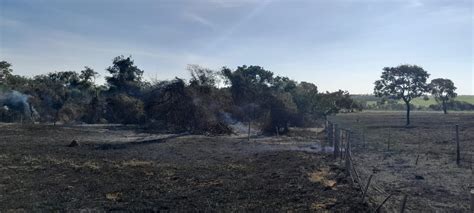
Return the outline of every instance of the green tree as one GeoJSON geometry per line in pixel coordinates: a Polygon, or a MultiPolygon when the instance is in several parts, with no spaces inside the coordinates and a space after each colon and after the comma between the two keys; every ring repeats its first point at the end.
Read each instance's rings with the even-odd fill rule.
{"type": "Polygon", "coordinates": [[[316,102],[313,106],[313,113],[317,115],[326,119],[328,115],[339,113],[342,110],[352,111],[356,109],[360,108],[355,101],[351,98],[349,93],[346,91],[339,90],[335,92],[318,93],[316,97],[316,102]]]}
{"type": "Polygon", "coordinates": [[[113,76],[107,76],[106,80],[110,88],[109,92],[127,93],[128,95],[137,96],[139,93],[141,88],[143,71],[134,65],[134,61],[129,57],[125,58],[124,56],[119,56],[113,59],[113,65],[105,69],[113,76]]]}
{"type": "Polygon", "coordinates": [[[50,73],[46,75],[41,75],[35,76],[31,84],[31,94],[34,94],[38,106],[43,119],[50,121],[52,120],[55,124],[60,118],[60,112],[64,105],[65,106],[71,96],[71,90],[67,86],[68,83],[63,79],[68,79],[69,74],[54,73],[50,73]]]}
{"type": "Polygon", "coordinates": [[[216,72],[210,69],[202,67],[201,66],[192,64],[193,65],[188,65],[187,70],[190,72],[191,78],[189,82],[192,85],[208,87],[216,87],[219,82],[220,79],[218,78],[219,74],[216,72]]]}
{"type": "Polygon", "coordinates": [[[294,91],[297,87],[297,82],[287,77],[284,77],[278,76],[274,78],[271,84],[271,88],[274,90],[276,90],[279,92],[294,92],[294,91]]]}
{"type": "Polygon", "coordinates": [[[80,84],[80,80],[79,75],[77,72],[73,71],[60,71],[62,72],[58,72],[50,73],[48,75],[49,79],[54,82],[57,83],[61,84],[68,88],[77,88],[80,84]]]}
{"type": "Polygon", "coordinates": [[[298,108],[298,112],[306,117],[311,117],[315,116],[314,109],[315,105],[317,104],[318,96],[318,90],[317,86],[311,83],[305,82],[300,82],[296,87],[292,93],[293,95],[293,99],[298,108]]]}
{"type": "Polygon", "coordinates": [[[0,61],[0,84],[6,84],[7,82],[7,78],[12,75],[13,70],[11,68],[12,65],[6,61],[0,61]]]}
{"type": "Polygon", "coordinates": [[[92,69],[92,68],[86,66],[85,65],[84,70],[81,71],[80,76],[79,74],[80,84],[86,89],[88,89],[92,87],[93,86],[98,75],[99,74],[92,69]]]}
{"type": "Polygon", "coordinates": [[[442,104],[442,107],[444,114],[447,114],[447,104],[449,101],[457,96],[457,93],[455,93],[456,87],[455,87],[453,82],[449,79],[437,78],[438,79],[433,79],[429,85],[429,88],[431,93],[435,98],[437,102],[442,104]]]}
{"type": "Polygon", "coordinates": [[[293,100],[292,94],[288,92],[280,93],[275,93],[268,95],[267,101],[264,106],[269,109],[269,116],[266,120],[266,123],[263,130],[268,133],[284,134],[288,133],[290,124],[294,119],[295,115],[297,111],[297,107],[293,100]]]}
{"type": "Polygon", "coordinates": [[[401,99],[403,100],[406,106],[406,125],[409,126],[410,124],[410,103],[413,99],[421,96],[428,91],[427,78],[428,80],[429,75],[423,68],[416,65],[409,65],[405,64],[397,67],[384,67],[380,80],[375,81],[374,94],[378,97],[390,97],[398,100],[401,99]]]}
{"type": "Polygon", "coordinates": [[[245,65],[237,67],[236,71],[233,71],[228,68],[224,67],[221,72],[225,79],[225,82],[231,86],[230,88],[234,102],[238,105],[242,106],[251,103],[255,102],[257,100],[261,100],[262,96],[269,91],[269,87],[273,82],[273,73],[264,69],[259,66],[248,66],[245,65]]]}

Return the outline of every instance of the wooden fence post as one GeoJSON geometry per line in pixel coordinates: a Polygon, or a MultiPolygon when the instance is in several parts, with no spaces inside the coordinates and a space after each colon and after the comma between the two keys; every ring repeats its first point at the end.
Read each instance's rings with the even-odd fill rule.
{"type": "Polygon", "coordinates": [[[401,207],[400,212],[403,213],[404,213],[406,205],[407,199],[407,195],[404,195],[403,198],[401,207]]]}
{"type": "Polygon", "coordinates": [[[248,141],[250,141],[251,129],[251,121],[249,118],[248,129],[248,141]]]}
{"type": "Polygon", "coordinates": [[[474,212],[474,189],[471,189],[470,192],[471,206],[471,212],[474,212]]]}
{"type": "Polygon", "coordinates": [[[339,154],[338,152],[339,150],[339,131],[338,124],[334,124],[334,133],[333,137],[334,143],[334,157],[336,160],[339,154]]]}
{"type": "Polygon", "coordinates": [[[365,131],[364,130],[360,130],[363,131],[361,133],[362,137],[361,135],[362,139],[362,146],[365,150],[366,145],[365,136],[365,131]]]}
{"type": "Polygon", "coordinates": [[[333,128],[333,124],[330,122],[328,122],[328,126],[326,130],[327,132],[327,139],[328,143],[331,143],[332,142],[333,128]]]}
{"type": "Polygon", "coordinates": [[[350,151],[350,131],[346,131],[346,140],[345,157],[345,164],[346,174],[347,176],[351,176],[351,172],[350,151]]]}
{"type": "Polygon", "coordinates": [[[388,131],[387,144],[387,150],[389,153],[390,149],[391,137],[391,130],[389,127],[388,131]]]}
{"type": "Polygon", "coordinates": [[[460,164],[460,151],[459,136],[459,125],[456,125],[456,143],[457,147],[456,152],[456,162],[459,167],[460,164]]]}
{"type": "Polygon", "coordinates": [[[344,151],[343,153],[344,145],[344,136],[345,132],[344,132],[345,130],[341,128],[340,131],[338,138],[339,137],[340,137],[339,142],[340,142],[339,145],[340,151],[339,149],[340,157],[340,163],[342,163],[342,160],[344,156],[344,151]]]}

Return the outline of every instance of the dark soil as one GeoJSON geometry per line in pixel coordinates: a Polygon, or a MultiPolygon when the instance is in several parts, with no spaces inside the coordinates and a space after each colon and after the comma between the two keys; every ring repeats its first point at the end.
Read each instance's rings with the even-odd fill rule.
{"type": "Polygon", "coordinates": [[[360,203],[360,192],[351,186],[343,176],[343,172],[336,165],[331,163],[331,157],[323,153],[308,152],[289,148],[294,143],[291,138],[258,138],[250,142],[238,137],[210,137],[186,135],[153,135],[135,132],[126,128],[109,128],[105,126],[58,126],[32,125],[28,126],[0,124],[0,211],[18,210],[35,211],[75,211],[87,209],[92,210],[123,211],[135,210],[142,211],[158,211],[162,210],[181,211],[339,211],[363,212],[368,210],[368,205],[360,203]],[[268,145],[275,141],[287,148],[279,149],[268,145]],[[68,147],[74,139],[78,142],[78,146],[68,147]]]}

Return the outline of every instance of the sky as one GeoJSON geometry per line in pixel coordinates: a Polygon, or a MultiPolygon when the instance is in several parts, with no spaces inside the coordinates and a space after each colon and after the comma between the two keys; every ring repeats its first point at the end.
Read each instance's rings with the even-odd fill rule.
{"type": "Polygon", "coordinates": [[[380,77],[383,67],[391,67],[403,64],[415,64],[422,67],[431,74],[431,78],[449,78],[456,84],[459,94],[474,95],[473,52],[474,37],[473,32],[474,25],[473,4],[471,0],[153,0],[0,0],[0,59],[11,63],[16,74],[31,76],[57,71],[80,70],[86,65],[99,72],[102,77],[107,76],[105,69],[112,64],[113,58],[120,55],[132,56],[137,66],[145,71],[143,78],[164,80],[176,77],[189,78],[187,64],[195,64],[217,70],[224,66],[235,69],[239,65],[259,65],[281,76],[287,76],[295,80],[315,83],[321,91],[346,90],[354,94],[369,94],[373,92],[373,82],[380,77]]]}

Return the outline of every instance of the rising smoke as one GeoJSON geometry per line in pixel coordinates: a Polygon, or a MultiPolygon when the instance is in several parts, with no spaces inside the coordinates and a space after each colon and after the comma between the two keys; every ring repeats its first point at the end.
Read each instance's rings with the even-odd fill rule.
{"type": "Polygon", "coordinates": [[[14,90],[12,91],[4,92],[0,92],[0,106],[7,107],[6,109],[16,111],[22,113],[25,117],[25,118],[29,119],[33,121],[35,118],[39,117],[37,112],[34,108],[29,102],[29,95],[24,94],[20,92],[14,90]]]}

